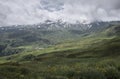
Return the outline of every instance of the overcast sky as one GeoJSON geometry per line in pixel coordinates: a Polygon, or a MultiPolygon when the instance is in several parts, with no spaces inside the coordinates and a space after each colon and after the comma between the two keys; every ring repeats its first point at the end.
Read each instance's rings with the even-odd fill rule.
{"type": "Polygon", "coordinates": [[[116,20],[120,20],[120,0],[0,0],[0,26],[5,25],[23,24],[33,24],[41,22],[48,19],[53,20],[61,19],[65,21],[71,22],[75,22],[77,20],[81,22],[84,21],[90,21],[88,22],[95,21],[107,21],[116,20]]]}

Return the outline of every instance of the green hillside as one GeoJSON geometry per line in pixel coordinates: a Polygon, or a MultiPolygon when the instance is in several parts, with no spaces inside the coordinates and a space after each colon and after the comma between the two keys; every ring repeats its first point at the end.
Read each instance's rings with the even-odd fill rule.
{"type": "MultiPolygon", "coordinates": [[[[75,36],[77,38],[71,39],[69,39],[65,40],[66,36],[65,35],[64,40],[60,41],[62,39],[57,39],[55,40],[59,40],[59,42],[51,45],[45,48],[38,48],[39,45],[36,46],[36,44],[28,45],[24,45],[16,47],[14,48],[21,49],[25,49],[21,52],[16,54],[0,57],[0,78],[3,79],[120,79],[120,33],[119,29],[120,27],[117,23],[117,25],[111,25],[108,27],[103,28],[98,31],[93,32],[88,30],[89,34],[85,33],[86,34],[80,34],[78,38],[75,36]],[[37,46],[36,47],[36,48],[33,47],[37,46]]],[[[69,38],[73,38],[73,36],[74,35],[68,34],[72,36],[72,37],[69,38]]],[[[5,47],[3,43],[2,47],[4,47],[3,50],[5,47]]],[[[60,33],[64,33],[66,32],[62,32],[60,33]]]]}

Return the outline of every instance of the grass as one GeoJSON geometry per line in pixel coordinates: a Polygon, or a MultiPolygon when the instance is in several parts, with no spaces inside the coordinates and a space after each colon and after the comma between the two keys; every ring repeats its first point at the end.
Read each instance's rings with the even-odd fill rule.
{"type": "Polygon", "coordinates": [[[92,36],[93,35],[82,38],[80,39],[82,40],[72,41],[67,41],[63,43],[60,43],[50,47],[38,50],[32,48],[32,46],[28,46],[18,47],[21,48],[26,48],[26,50],[24,52],[17,54],[0,58],[0,78],[7,79],[120,79],[120,49],[120,40],[119,36],[108,37],[98,36],[100,37],[96,36],[98,35],[92,36]]]}
{"type": "Polygon", "coordinates": [[[0,77],[5,76],[5,79],[82,79],[110,79],[120,79],[120,65],[116,58],[111,58],[107,57],[109,58],[51,58],[47,60],[33,60],[35,61],[21,63],[17,62],[13,62],[5,63],[0,65],[0,69],[3,69],[0,72],[0,76],[1,74],[5,74],[0,77]],[[11,75],[14,74],[14,76],[11,75]]]}
{"type": "MultiPolygon", "coordinates": [[[[83,39],[83,40],[75,42],[76,41],[68,41],[57,45],[53,46],[43,49],[39,50],[33,49],[33,46],[21,46],[17,48],[23,48],[26,50],[24,52],[10,56],[7,57],[13,57],[11,58],[15,60],[20,59],[25,56],[31,54],[36,56],[42,54],[54,52],[59,52],[67,50],[77,49],[81,49],[87,47],[89,43],[90,44],[93,43],[95,39],[94,40],[92,39],[87,40],[89,39],[83,39]]],[[[96,40],[98,39],[97,37],[96,40]]]]}

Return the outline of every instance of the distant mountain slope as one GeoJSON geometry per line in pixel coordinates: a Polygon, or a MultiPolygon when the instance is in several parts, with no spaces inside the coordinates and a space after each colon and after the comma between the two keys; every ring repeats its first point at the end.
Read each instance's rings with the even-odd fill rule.
{"type": "Polygon", "coordinates": [[[60,43],[44,49],[38,50],[40,49],[36,50],[32,50],[23,52],[24,53],[14,55],[10,57],[10,60],[22,60],[26,61],[33,60],[46,59],[59,57],[68,58],[73,58],[90,57],[103,57],[116,56],[120,56],[120,36],[117,28],[119,28],[120,26],[118,25],[113,25],[108,27],[106,27],[108,28],[103,30],[100,32],[95,33],[97,34],[92,34],[85,36],[84,35],[81,39],[77,39],[70,41],[65,41],[60,43]]]}
{"type": "Polygon", "coordinates": [[[51,46],[49,45],[54,45],[58,43],[65,42],[63,41],[77,40],[82,38],[85,37],[93,35],[98,35],[108,36],[119,35],[119,29],[120,23],[119,21],[111,22],[96,22],[88,24],[82,24],[80,23],[72,24],[60,21],[53,22],[53,21],[48,20],[43,23],[38,24],[34,25],[22,25],[12,26],[4,27],[0,27],[0,45],[4,47],[5,46],[6,46],[5,49],[1,50],[0,56],[1,55],[9,55],[13,54],[18,53],[24,50],[23,48],[21,49],[19,48],[18,50],[18,47],[23,46],[32,46],[37,45],[39,47],[45,48],[51,46]],[[11,53],[9,52],[10,50],[11,52],[11,53]]]}

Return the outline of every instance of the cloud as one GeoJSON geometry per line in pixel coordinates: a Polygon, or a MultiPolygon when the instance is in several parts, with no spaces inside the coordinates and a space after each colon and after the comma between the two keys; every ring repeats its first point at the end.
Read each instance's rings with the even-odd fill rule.
{"type": "Polygon", "coordinates": [[[72,16],[73,19],[82,20],[86,20],[90,21],[101,20],[105,21],[114,20],[119,20],[120,16],[119,11],[120,13],[120,8],[119,4],[120,6],[120,1],[118,0],[77,0],[71,1],[73,0],[67,0],[66,3],[65,8],[63,12],[66,12],[62,14],[66,14],[67,12],[68,17],[71,16],[70,18],[70,20],[72,16]]]}
{"type": "Polygon", "coordinates": [[[45,10],[43,9],[45,9],[51,12],[56,11],[62,10],[63,8],[61,7],[65,4],[64,3],[59,1],[60,0],[50,0],[52,1],[48,0],[42,0],[40,1],[41,5],[41,9],[45,10]]]}
{"type": "Polygon", "coordinates": [[[71,0],[0,0],[0,24],[1,26],[6,25],[26,24],[33,24],[41,22],[48,19],[53,20],[62,19],[69,22],[75,22],[77,20],[82,22],[83,21],[100,21],[98,20],[107,21],[116,20],[120,20],[120,1],[118,0],[73,0],[75,1],[71,0]]]}

